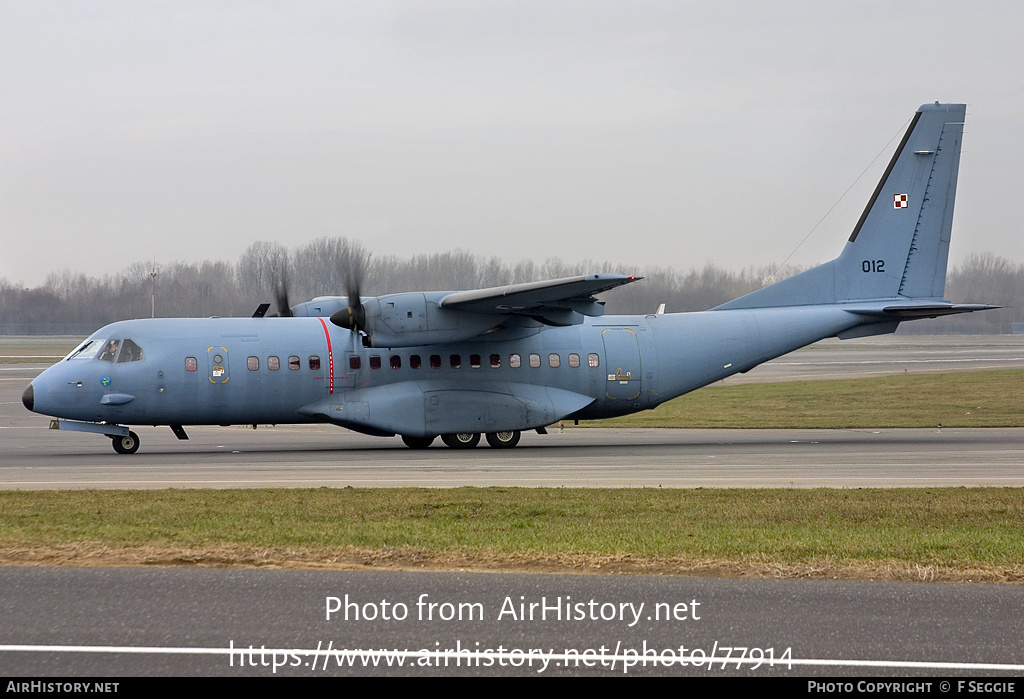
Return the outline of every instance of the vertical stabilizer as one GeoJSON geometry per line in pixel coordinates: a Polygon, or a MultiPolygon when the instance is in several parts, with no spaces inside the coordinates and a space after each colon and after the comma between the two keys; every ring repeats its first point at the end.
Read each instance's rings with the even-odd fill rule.
{"type": "Polygon", "coordinates": [[[966,109],[964,104],[940,104],[936,102],[919,109],[867,205],[842,253],[837,259],[718,307],[722,309],[819,304],[871,299],[942,298],[944,289],[963,128],[966,109]]]}

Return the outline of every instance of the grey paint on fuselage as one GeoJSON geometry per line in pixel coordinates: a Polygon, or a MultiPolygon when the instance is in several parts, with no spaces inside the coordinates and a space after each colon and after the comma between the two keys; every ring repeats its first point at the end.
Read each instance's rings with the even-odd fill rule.
{"type": "MultiPolygon", "coordinates": [[[[420,436],[441,433],[426,427],[430,398],[409,401],[411,395],[480,391],[524,406],[519,420],[498,424],[502,429],[531,429],[565,418],[595,419],[637,412],[860,323],[862,319],[837,307],[801,307],[757,313],[745,311],[600,317],[575,326],[545,329],[527,337],[507,341],[500,332],[481,341],[396,349],[355,347],[351,333],[311,318],[223,319],[149,319],[118,322],[95,332],[94,339],[129,338],[143,346],[144,360],[118,364],[92,359],[72,359],[56,364],[34,383],[34,410],[76,420],[134,424],[281,424],[329,420],[378,431],[420,436]],[[628,352],[628,338],[615,355],[607,352],[609,334],[634,338],[635,352],[628,352]],[[224,354],[226,376],[211,376],[210,353],[224,354]],[[101,405],[103,395],[129,393],[135,399],[125,405],[101,405]],[[371,412],[353,415],[351,404],[361,403],[371,412]],[[186,357],[197,359],[197,370],[186,371],[186,357]],[[360,369],[350,370],[351,355],[360,356],[360,369]],[[288,357],[299,357],[299,369],[288,369],[288,357]],[[430,355],[440,355],[441,368],[430,367],[430,355]],[[390,403],[407,406],[402,416],[387,415],[398,408],[390,403]],[[422,366],[411,369],[409,358],[420,355],[422,366]],[[269,357],[278,357],[280,369],[268,369],[269,357]],[[530,367],[530,354],[540,355],[540,367],[530,367]],[[310,356],[320,358],[320,369],[310,370],[310,356]],[[521,356],[520,367],[509,366],[512,353],[521,356]],[[569,366],[569,353],[580,357],[578,368],[569,366]],[[247,369],[248,357],[257,357],[258,369],[247,369]],[[452,369],[450,356],[459,355],[462,366],[452,369]],[[598,367],[589,366],[588,355],[598,354],[598,367]],[[401,368],[391,369],[391,356],[400,357],[401,368]],[[470,366],[470,356],[480,355],[480,367],[470,366]],[[370,356],[380,357],[380,368],[371,368],[370,356]],[[498,354],[500,366],[491,367],[490,355],[498,354]],[[551,354],[558,355],[558,368],[550,367],[551,354]],[[526,406],[533,400],[532,420],[526,406]]],[[[494,431],[476,406],[446,405],[442,432],[494,431]]]]}

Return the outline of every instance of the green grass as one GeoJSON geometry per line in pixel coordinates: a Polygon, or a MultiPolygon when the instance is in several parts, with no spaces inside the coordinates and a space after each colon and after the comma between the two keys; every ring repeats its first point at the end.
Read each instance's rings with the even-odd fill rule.
{"type": "Polygon", "coordinates": [[[812,490],[744,489],[527,489],[505,488],[409,489],[322,489],[308,490],[213,490],[0,492],[0,549],[10,551],[38,547],[69,547],[92,551],[147,547],[196,551],[266,550],[270,560],[298,549],[309,560],[333,560],[346,551],[412,551],[425,560],[629,560],[636,564],[710,561],[767,566],[780,569],[818,567],[873,569],[896,566],[900,571],[926,566],[950,569],[1002,571],[1003,578],[1024,578],[1024,494],[1018,489],[995,488],[812,490]]]}
{"type": "Polygon", "coordinates": [[[712,385],[668,402],[654,410],[630,416],[585,424],[604,427],[787,428],[934,427],[939,424],[950,427],[1007,427],[1024,426],[1024,368],[929,375],[898,376],[862,379],[809,381],[731,386],[712,385]]]}
{"type": "Polygon", "coordinates": [[[55,363],[73,350],[77,346],[78,342],[66,343],[19,343],[15,342],[9,343],[0,343],[0,364],[22,364],[26,363],[39,364],[55,363]]]}

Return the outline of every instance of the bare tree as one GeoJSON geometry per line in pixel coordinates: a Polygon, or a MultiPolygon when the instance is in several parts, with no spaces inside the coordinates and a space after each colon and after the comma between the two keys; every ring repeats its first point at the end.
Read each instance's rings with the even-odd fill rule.
{"type": "MultiPolygon", "coordinates": [[[[623,287],[605,296],[608,314],[652,313],[664,302],[669,312],[706,310],[801,270],[790,267],[773,273],[767,266],[734,272],[711,263],[682,272],[669,267],[626,268],[621,262],[567,262],[554,258],[507,263],[457,250],[405,258],[394,255],[373,256],[361,243],[340,237],[318,239],[290,251],[280,243],[261,241],[250,244],[234,265],[224,262],[172,263],[162,266],[158,314],[190,317],[216,315],[249,315],[259,302],[274,300],[276,284],[287,284],[291,305],[319,295],[345,295],[350,273],[360,276],[363,296],[409,291],[470,289],[601,272],[643,275],[644,281],[623,287]]],[[[51,273],[39,289],[26,289],[0,277],[0,332],[86,332],[119,319],[149,316],[150,262],[136,262],[115,275],[92,277],[68,269],[51,273]]],[[[991,254],[975,254],[948,274],[947,297],[956,302],[989,303],[1005,307],[997,311],[905,324],[906,332],[1008,333],[1012,322],[1021,322],[1024,305],[1024,266],[991,254]]]]}

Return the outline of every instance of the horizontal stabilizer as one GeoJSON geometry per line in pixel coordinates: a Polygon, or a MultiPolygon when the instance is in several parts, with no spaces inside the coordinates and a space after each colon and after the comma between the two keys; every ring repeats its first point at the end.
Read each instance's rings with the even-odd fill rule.
{"type": "Polygon", "coordinates": [[[918,304],[916,305],[886,306],[881,308],[846,308],[849,312],[861,315],[876,316],[880,318],[903,320],[909,320],[938,317],[957,314],[996,309],[1001,307],[981,304],[918,304]]]}

